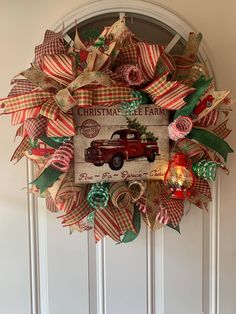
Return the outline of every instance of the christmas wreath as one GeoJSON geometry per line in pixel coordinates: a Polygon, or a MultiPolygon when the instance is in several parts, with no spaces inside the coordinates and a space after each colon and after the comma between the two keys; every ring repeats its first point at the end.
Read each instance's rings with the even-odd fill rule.
{"type": "Polygon", "coordinates": [[[214,80],[209,75],[206,65],[198,59],[197,52],[202,38],[201,34],[190,33],[182,55],[172,55],[164,45],[146,43],[138,39],[125,25],[125,19],[121,19],[106,29],[96,38],[90,37],[86,42],[82,42],[76,29],[74,40],[70,43],[66,42],[63,36],[63,31],[56,33],[47,29],[43,43],[35,47],[35,58],[30,68],[22,72],[11,80],[12,87],[8,97],[0,100],[0,104],[4,114],[11,114],[11,125],[19,125],[15,136],[22,138],[11,159],[19,161],[24,155],[36,165],[34,182],[30,182],[30,191],[46,199],[46,207],[53,212],[62,211],[61,217],[63,226],[69,226],[71,231],[83,231],[93,229],[96,242],[107,235],[117,242],[129,242],[135,239],[139,233],[142,219],[153,231],[165,225],[179,231],[179,224],[184,214],[184,203],[189,202],[204,210],[211,200],[211,192],[209,182],[215,180],[218,167],[228,173],[225,163],[228,154],[233,151],[224,139],[231,133],[227,126],[230,104],[229,91],[216,91],[214,80]]]}

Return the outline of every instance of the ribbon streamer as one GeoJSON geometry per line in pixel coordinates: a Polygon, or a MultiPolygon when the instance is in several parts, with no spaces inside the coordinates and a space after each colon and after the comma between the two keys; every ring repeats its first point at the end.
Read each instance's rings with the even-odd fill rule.
{"type": "Polygon", "coordinates": [[[40,193],[43,193],[49,186],[53,185],[56,180],[58,180],[59,176],[63,173],[60,170],[56,169],[51,166],[47,166],[49,167],[45,168],[38,178],[37,178],[33,181],[30,183],[35,185],[40,189],[40,193]]]}
{"type": "Polygon", "coordinates": [[[229,144],[212,132],[208,131],[205,129],[198,127],[194,127],[188,135],[189,138],[193,139],[206,146],[211,148],[217,152],[223,157],[226,162],[228,154],[233,152],[232,148],[228,145],[229,144]]]}

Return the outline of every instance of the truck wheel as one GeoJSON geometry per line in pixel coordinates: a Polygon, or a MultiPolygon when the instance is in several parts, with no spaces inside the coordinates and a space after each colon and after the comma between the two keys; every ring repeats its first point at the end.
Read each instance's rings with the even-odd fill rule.
{"type": "Polygon", "coordinates": [[[116,154],[116,156],[115,154],[109,162],[109,165],[112,170],[120,170],[122,168],[124,161],[124,159],[122,155],[120,154],[116,154]]]}
{"type": "Polygon", "coordinates": [[[153,151],[147,156],[147,160],[150,162],[154,162],[155,160],[155,152],[153,151]]]}

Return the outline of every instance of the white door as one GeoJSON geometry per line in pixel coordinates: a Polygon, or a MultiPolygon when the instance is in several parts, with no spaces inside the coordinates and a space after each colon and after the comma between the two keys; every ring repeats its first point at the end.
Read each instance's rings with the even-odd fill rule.
{"type": "MultiPolygon", "coordinates": [[[[18,188],[12,199],[12,191],[2,185],[1,192],[1,244],[4,252],[1,262],[3,271],[0,298],[0,312],[10,314],[75,314],[201,314],[236,314],[236,300],[234,296],[236,289],[236,273],[234,267],[236,260],[236,254],[233,236],[235,232],[235,198],[233,194],[234,175],[236,170],[235,157],[231,156],[229,160],[230,176],[226,177],[222,174],[218,179],[218,183],[213,186],[213,201],[208,214],[192,206],[190,212],[183,219],[181,225],[181,235],[169,229],[163,229],[154,233],[150,231],[143,224],[141,233],[136,241],[125,245],[117,245],[107,238],[95,246],[92,233],[74,233],[70,236],[68,230],[63,228],[55,215],[45,210],[44,200],[37,203],[31,195],[27,204],[25,195],[19,188],[25,185],[24,175],[25,169],[14,168],[7,176],[13,188],[15,184],[18,188]],[[16,251],[21,263],[19,269],[14,261],[16,251]],[[26,224],[29,217],[29,230],[21,230],[26,224]],[[30,236],[30,250],[27,249],[28,231],[30,236]],[[17,232],[25,235],[17,241],[17,232]],[[15,208],[6,214],[6,207],[15,208]],[[19,198],[21,203],[20,210],[17,206],[19,198]],[[14,305],[14,298],[18,305],[18,309],[14,305]],[[9,256],[5,261],[4,256],[9,256]],[[25,210],[29,207],[29,213],[25,210]]],[[[122,8],[128,12],[130,26],[138,30],[142,37],[152,41],[161,40],[167,44],[174,36],[173,28],[185,38],[190,28],[182,21],[167,11],[152,4],[145,5],[144,1],[136,1],[136,5],[122,4],[122,8]],[[159,25],[157,34],[152,30],[155,23],[159,25]],[[158,20],[170,26],[170,30],[162,25],[158,20]],[[154,14],[157,20],[153,19],[154,14]]],[[[92,26],[95,20],[100,27],[117,18],[119,13],[106,13],[120,11],[118,6],[107,1],[101,1],[99,6],[91,5],[86,7],[83,12],[76,11],[65,20],[66,25],[72,25],[75,15],[84,29],[92,26]],[[100,8],[107,14],[86,21],[86,16],[97,16],[100,8]]],[[[236,126],[231,122],[234,132],[229,140],[232,146],[236,147],[236,126]]],[[[7,132],[8,142],[13,138],[13,133],[7,132]]],[[[0,125],[2,133],[6,127],[8,120],[4,125],[0,125]]],[[[9,151],[11,147],[3,142],[5,149],[9,151]]],[[[182,49],[180,41],[175,49],[182,49]]],[[[230,121],[235,121],[235,113],[233,113],[230,121]]],[[[8,162],[4,155],[4,165],[8,162]]],[[[28,164],[29,175],[32,170],[28,164]]]]}

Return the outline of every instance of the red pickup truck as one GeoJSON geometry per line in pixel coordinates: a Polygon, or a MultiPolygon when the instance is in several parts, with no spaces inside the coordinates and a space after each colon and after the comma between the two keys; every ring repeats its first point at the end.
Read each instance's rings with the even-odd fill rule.
{"type": "Polygon", "coordinates": [[[91,146],[85,150],[85,161],[92,163],[96,166],[101,166],[107,162],[112,170],[119,170],[123,167],[124,160],[128,160],[142,157],[146,157],[149,162],[154,162],[155,158],[159,153],[158,145],[156,141],[148,141],[141,138],[140,134],[137,130],[129,129],[123,129],[113,133],[110,140],[95,140],[91,142],[91,146]]]}

